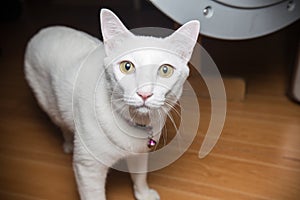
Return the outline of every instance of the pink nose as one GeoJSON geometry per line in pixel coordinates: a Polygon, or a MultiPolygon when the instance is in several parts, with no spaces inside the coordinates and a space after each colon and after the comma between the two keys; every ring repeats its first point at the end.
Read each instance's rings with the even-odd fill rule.
{"type": "Polygon", "coordinates": [[[145,101],[154,94],[150,92],[137,92],[138,95],[145,101]]]}

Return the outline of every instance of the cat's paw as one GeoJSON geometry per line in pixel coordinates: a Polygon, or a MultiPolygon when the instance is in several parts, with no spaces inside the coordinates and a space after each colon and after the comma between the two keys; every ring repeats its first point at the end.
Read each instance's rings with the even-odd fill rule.
{"type": "Polygon", "coordinates": [[[142,194],[136,191],[135,192],[135,196],[136,200],[160,200],[160,197],[158,193],[156,193],[158,192],[152,189],[150,189],[147,191],[142,193],[142,194]]]}
{"type": "Polygon", "coordinates": [[[69,154],[73,152],[73,143],[71,142],[64,142],[63,147],[63,149],[66,154],[69,154]]]}

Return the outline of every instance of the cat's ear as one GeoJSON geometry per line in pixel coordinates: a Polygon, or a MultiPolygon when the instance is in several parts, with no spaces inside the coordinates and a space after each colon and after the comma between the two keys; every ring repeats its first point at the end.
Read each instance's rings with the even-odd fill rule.
{"type": "Polygon", "coordinates": [[[200,26],[200,22],[197,20],[193,20],[186,23],[178,29],[171,35],[166,38],[178,55],[182,57],[188,61],[190,59],[199,34],[200,26]]]}
{"type": "Polygon", "coordinates": [[[119,43],[125,38],[133,36],[133,34],[126,28],[118,17],[111,11],[107,9],[101,9],[100,16],[101,29],[105,48],[107,54],[109,54],[115,48],[116,48],[119,43]]]}

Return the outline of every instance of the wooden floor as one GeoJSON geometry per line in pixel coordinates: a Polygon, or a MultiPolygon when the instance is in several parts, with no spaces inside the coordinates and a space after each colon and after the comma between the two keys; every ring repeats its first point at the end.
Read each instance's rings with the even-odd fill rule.
{"type": "MultiPolygon", "coordinates": [[[[223,71],[246,78],[247,84],[247,94],[244,102],[228,102],[228,109],[226,121],[222,136],[212,152],[204,159],[199,159],[197,155],[209,122],[210,114],[210,103],[208,99],[199,98],[201,109],[201,119],[198,133],[192,145],[182,157],[171,165],[161,170],[149,174],[149,184],[160,192],[161,199],[180,200],[186,199],[193,200],[212,200],[216,199],[233,200],[300,200],[300,105],[293,102],[286,97],[288,58],[286,51],[286,32],[283,31],[261,39],[245,42],[227,42],[207,40],[205,44],[215,58],[218,66],[223,66],[223,71]],[[221,50],[220,46],[229,49],[221,50]]],[[[72,156],[64,154],[62,150],[62,137],[58,130],[38,107],[24,79],[22,63],[25,45],[31,35],[39,28],[50,24],[67,23],[96,35],[98,30],[98,7],[85,7],[41,6],[28,4],[20,21],[1,24],[0,91],[0,200],[34,200],[38,199],[57,200],[74,200],[79,198],[72,169],[72,156]]],[[[109,200],[125,200],[133,199],[130,180],[128,174],[111,170],[108,178],[107,195],[109,200]]],[[[170,26],[171,21],[161,14],[150,9],[145,9],[145,24],[159,26],[161,22],[170,26]],[[152,13],[154,17],[162,17],[162,20],[151,20],[152,13]]],[[[132,14],[128,16],[128,24],[139,26],[143,24],[143,18],[135,19],[132,14]]],[[[196,86],[197,81],[192,78],[191,83],[196,86]]],[[[118,9],[122,12],[122,4],[118,9]]],[[[126,19],[126,15],[120,18],[126,19]]]]}

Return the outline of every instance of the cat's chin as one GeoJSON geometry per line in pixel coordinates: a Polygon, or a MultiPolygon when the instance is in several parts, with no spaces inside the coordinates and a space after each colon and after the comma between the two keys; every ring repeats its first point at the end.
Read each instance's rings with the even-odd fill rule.
{"type": "Polygon", "coordinates": [[[132,118],[133,117],[135,116],[133,115],[146,115],[150,113],[151,109],[150,107],[143,105],[141,106],[129,106],[129,112],[132,118]]]}
{"type": "Polygon", "coordinates": [[[137,112],[139,112],[141,114],[148,114],[150,112],[150,108],[149,108],[145,106],[140,106],[142,107],[138,107],[136,108],[137,112]]]}
{"type": "Polygon", "coordinates": [[[130,121],[135,122],[133,123],[144,125],[148,125],[150,122],[149,114],[150,112],[150,108],[146,106],[140,106],[136,107],[134,106],[130,106],[129,108],[129,112],[130,116],[129,117],[130,121]]]}

